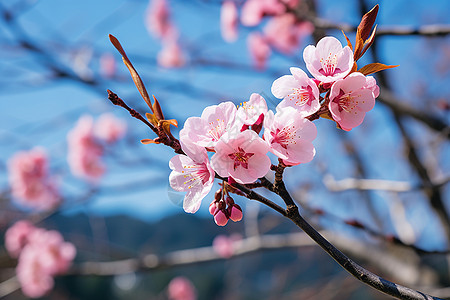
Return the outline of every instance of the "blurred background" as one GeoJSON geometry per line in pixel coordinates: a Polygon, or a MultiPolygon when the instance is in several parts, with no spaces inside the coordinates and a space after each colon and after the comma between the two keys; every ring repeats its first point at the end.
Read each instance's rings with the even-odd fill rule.
{"type": "MultiPolygon", "coordinates": [[[[216,185],[195,215],[183,213],[182,204],[184,194],[170,189],[168,160],[174,156],[173,149],[160,145],[142,145],[139,140],[156,137],[145,125],[108,101],[106,90],[110,89],[141,114],[148,111],[118,53],[110,43],[108,33],[118,38],[151,94],[159,100],[166,118],[178,120],[179,128],[172,131],[176,137],[187,117],[199,116],[206,106],[229,100],[239,105],[255,92],[264,96],[271,110],[280,102],[270,92],[272,82],[295,66],[306,70],[302,57],[303,49],[326,35],[335,36],[345,45],[343,29],[353,44],[361,16],[376,4],[380,4],[376,42],[360,61],[359,66],[374,62],[401,66],[375,74],[382,93],[374,109],[367,114],[363,124],[349,132],[337,129],[334,122],[324,119],[315,121],[319,133],[314,142],[317,153],[313,162],[286,169],[284,178],[304,217],[341,250],[370,270],[388,279],[450,300],[450,192],[448,187],[450,164],[449,140],[450,132],[450,2],[445,0],[419,1],[339,1],[317,0],[281,1],[283,9],[263,11],[259,18],[252,0],[233,0],[238,14],[237,32],[227,24],[223,1],[205,0],[108,0],[89,1],[45,0],[2,0],[0,4],[0,230],[2,234],[18,220],[29,220],[37,227],[57,230],[77,248],[77,256],[67,275],[57,277],[53,288],[44,299],[167,299],[170,295],[168,286],[173,278],[188,278],[199,299],[389,299],[350,276],[288,220],[258,203],[236,196],[235,201],[243,208],[244,220],[221,227],[216,226],[208,210],[216,185]],[[44,150],[48,160],[47,174],[58,193],[58,204],[44,209],[30,206],[14,193],[11,159],[21,151],[30,151],[36,147],[44,150]],[[79,174],[70,159],[74,128],[83,123],[97,124],[104,114],[112,115],[121,128],[126,128],[114,142],[96,141],[103,170],[96,175],[79,174]]],[[[6,299],[26,299],[15,277],[16,259],[10,257],[4,246],[0,246],[0,295],[6,299]]],[[[279,199],[261,190],[262,194],[282,205],[279,199]]]]}

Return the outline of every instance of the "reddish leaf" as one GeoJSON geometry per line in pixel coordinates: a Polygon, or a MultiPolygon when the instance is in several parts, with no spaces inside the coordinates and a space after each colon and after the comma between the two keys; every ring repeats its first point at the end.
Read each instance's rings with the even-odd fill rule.
{"type": "Polygon", "coordinates": [[[131,62],[127,56],[123,48],[117,38],[110,34],[109,37],[111,42],[121,55],[124,63],[127,67],[131,75],[134,82],[142,97],[147,104],[153,113],[153,109],[152,104],[150,98],[142,81],[139,75],[133,66],[131,62]]]}
{"type": "Polygon", "coordinates": [[[140,142],[145,145],[147,144],[158,143],[154,141],[155,140],[149,139],[142,139],[140,142]]]}
{"type": "Polygon", "coordinates": [[[146,113],[146,117],[150,123],[156,127],[158,126],[159,121],[154,114],[146,113]]]}
{"type": "Polygon", "coordinates": [[[153,109],[154,114],[156,118],[160,120],[164,120],[164,116],[161,109],[160,105],[158,101],[154,95],[152,95],[154,100],[153,109]]]}
{"type": "Polygon", "coordinates": [[[357,29],[358,33],[359,31],[360,37],[364,40],[366,40],[369,36],[372,30],[372,28],[375,22],[379,8],[379,5],[377,4],[368,12],[363,16],[361,21],[357,29]]]}
{"type": "Polygon", "coordinates": [[[356,61],[362,56],[361,53],[363,49],[364,45],[364,41],[363,40],[359,35],[357,31],[356,38],[354,54],[354,61],[356,61]]]}
{"type": "Polygon", "coordinates": [[[370,37],[364,43],[364,47],[360,55],[361,58],[365,53],[371,46],[373,44],[376,30],[377,26],[376,24],[374,28],[374,29],[370,37]]]}
{"type": "Polygon", "coordinates": [[[396,67],[400,66],[398,65],[387,65],[380,63],[371,63],[361,68],[358,72],[363,73],[361,74],[367,75],[380,71],[396,67]]]}
{"type": "Polygon", "coordinates": [[[353,51],[353,47],[349,39],[346,35],[344,31],[342,31],[343,34],[346,39],[347,43],[347,44],[352,51],[353,51]]]}

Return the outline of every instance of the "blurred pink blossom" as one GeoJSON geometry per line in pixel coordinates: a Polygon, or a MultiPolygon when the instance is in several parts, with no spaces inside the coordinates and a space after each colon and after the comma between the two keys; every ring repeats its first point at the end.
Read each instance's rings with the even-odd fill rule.
{"type": "Polygon", "coordinates": [[[375,106],[375,94],[377,93],[376,84],[374,81],[373,77],[366,78],[364,75],[358,72],[353,72],[344,79],[336,81],[331,88],[329,108],[333,119],[339,124],[342,129],[348,131],[362,123],[366,112],[370,111],[375,106]]]}
{"type": "Polygon", "coordinates": [[[168,295],[169,300],[193,300],[197,299],[197,294],[195,288],[190,280],[185,277],[180,276],[172,279],[169,284],[167,289],[168,295]]]}
{"type": "Polygon", "coordinates": [[[241,240],[242,237],[238,234],[234,234],[230,236],[224,235],[217,235],[214,239],[212,245],[214,251],[222,257],[225,258],[229,258],[234,254],[235,250],[235,243],[240,240],[241,240]]]}
{"type": "Polygon", "coordinates": [[[342,45],[340,41],[334,37],[328,36],[321,39],[317,44],[317,46],[309,45],[304,49],[303,56],[307,68],[313,77],[325,83],[330,83],[343,78],[350,72],[353,66],[353,53],[349,46],[342,47],[342,45]]]}
{"type": "Polygon", "coordinates": [[[160,51],[157,56],[157,63],[161,66],[167,68],[171,68],[182,67],[186,63],[184,55],[181,48],[176,40],[171,38],[163,42],[163,47],[160,51]]]}
{"type": "Polygon", "coordinates": [[[145,23],[148,31],[156,37],[161,39],[165,39],[170,34],[173,29],[173,26],[170,20],[170,12],[168,4],[166,0],[150,0],[146,13],[145,23]]]}
{"type": "Polygon", "coordinates": [[[221,33],[224,40],[228,42],[233,42],[237,40],[238,36],[238,13],[236,5],[234,1],[228,0],[223,2],[221,9],[221,33]]]}
{"type": "Polygon", "coordinates": [[[267,15],[277,15],[285,12],[286,9],[284,4],[277,0],[246,0],[242,8],[241,17],[241,21],[243,25],[248,26],[256,26],[261,22],[263,17],[267,15]]]}
{"type": "Polygon", "coordinates": [[[288,13],[271,18],[264,29],[264,33],[267,39],[268,43],[281,52],[286,54],[290,54],[297,50],[300,42],[304,37],[312,33],[313,27],[308,25],[312,24],[308,22],[297,23],[295,15],[288,13]]]}
{"type": "Polygon", "coordinates": [[[48,210],[52,209],[58,205],[61,199],[57,190],[55,183],[48,173],[48,162],[46,152],[41,148],[35,148],[29,151],[24,151],[16,153],[9,161],[8,165],[9,173],[9,179],[12,194],[21,205],[38,210],[48,210]]]}
{"type": "Polygon", "coordinates": [[[15,258],[19,257],[22,250],[28,242],[30,234],[36,229],[32,223],[26,220],[22,220],[17,222],[6,231],[5,236],[5,246],[10,256],[15,258]]]}
{"type": "Polygon", "coordinates": [[[126,123],[122,120],[116,117],[111,113],[105,113],[100,115],[96,122],[95,121],[95,126],[94,131],[96,136],[102,140],[108,143],[113,143],[124,136],[126,132],[126,123]]]}
{"type": "Polygon", "coordinates": [[[84,114],[78,121],[74,128],[67,134],[68,148],[68,160],[69,166],[73,174],[77,176],[91,180],[98,180],[103,175],[105,168],[101,160],[103,152],[103,148],[94,135],[94,122],[92,117],[84,114]]]}
{"type": "Polygon", "coordinates": [[[21,286],[23,293],[27,296],[34,298],[40,297],[44,295],[52,289],[54,284],[53,276],[65,273],[70,266],[76,254],[76,250],[73,244],[64,241],[60,233],[54,230],[50,231],[36,227],[28,236],[28,241],[21,253],[18,260],[18,264],[16,269],[17,277],[21,286]]]}
{"type": "Polygon", "coordinates": [[[103,53],[100,57],[99,63],[100,65],[100,73],[106,78],[113,78],[116,72],[116,62],[115,57],[113,54],[109,53],[103,53]]]}
{"type": "Polygon", "coordinates": [[[247,44],[251,57],[256,68],[260,70],[264,69],[266,65],[268,59],[271,54],[271,50],[269,45],[267,41],[263,35],[257,32],[252,32],[254,33],[249,34],[247,40],[247,44]]]}

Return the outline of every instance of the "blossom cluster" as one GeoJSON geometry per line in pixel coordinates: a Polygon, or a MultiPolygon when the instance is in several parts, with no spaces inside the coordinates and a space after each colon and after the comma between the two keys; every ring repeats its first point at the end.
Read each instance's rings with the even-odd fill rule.
{"type": "MultiPolygon", "coordinates": [[[[371,110],[379,93],[379,89],[374,78],[352,70],[354,65],[353,53],[349,46],[342,47],[341,43],[335,37],[325,37],[318,42],[317,46],[309,45],[302,54],[312,79],[301,69],[294,67],[290,69],[291,75],[284,75],[273,82],[271,90],[275,97],[282,99],[274,112],[268,109],[265,99],[260,95],[255,93],[251,95],[249,100],[238,107],[230,101],[206,107],[200,117],[189,117],[180,133],[180,143],[184,153],[172,158],[169,165],[172,170],[169,178],[171,187],[178,191],[186,191],[183,207],[186,212],[194,213],[199,209],[202,199],[210,192],[215,177],[219,176],[241,184],[249,184],[266,175],[273,166],[267,152],[273,153],[284,166],[292,166],[311,161],[315,155],[315,149],[312,143],[317,134],[317,129],[311,121],[320,117],[333,119],[339,128],[347,131],[361,124],[367,111],[371,110]],[[210,158],[208,152],[213,153],[210,158]]],[[[215,196],[210,206],[210,212],[218,225],[224,226],[229,219],[236,221],[242,219],[242,211],[230,196],[225,183],[215,196]]]]}
{"type": "Polygon", "coordinates": [[[260,69],[264,68],[265,64],[273,49],[285,54],[291,54],[296,51],[301,41],[313,32],[314,28],[313,24],[296,16],[293,12],[300,4],[300,0],[247,0],[243,2],[239,15],[239,11],[235,1],[227,0],[223,2],[221,10],[221,32],[225,41],[230,42],[234,42],[238,36],[238,27],[239,23],[247,27],[253,27],[261,24],[264,18],[268,19],[261,32],[255,30],[250,33],[247,38],[248,49],[256,67],[260,69]]]}
{"type": "Polygon", "coordinates": [[[49,231],[41,228],[37,228],[28,221],[23,220],[17,222],[5,232],[5,246],[11,257],[18,258],[18,264],[16,268],[17,277],[23,292],[27,296],[33,298],[41,297],[53,288],[54,283],[53,276],[65,273],[69,268],[76,254],[76,250],[73,244],[65,241],[59,232],[52,230],[49,231]]]}
{"type": "Polygon", "coordinates": [[[162,48],[157,57],[158,64],[167,68],[180,67],[185,64],[185,59],[181,48],[178,41],[179,35],[177,28],[171,20],[170,13],[170,9],[167,0],[150,0],[149,5],[147,9],[145,21],[147,29],[151,34],[162,42],[162,48]]]}
{"type": "Polygon", "coordinates": [[[21,151],[17,153],[10,159],[8,164],[9,174],[9,181],[12,193],[17,203],[29,208],[42,211],[45,210],[50,210],[57,206],[61,200],[54,178],[50,176],[48,168],[48,156],[43,148],[36,147],[28,151],[21,151]]]}
{"type": "Polygon", "coordinates": [[[99,179],[105,171],[105,167],[101,159],[104,152],[104,143],[109,144],[115,143],[119,139],[124,136],[126,129],[126,124],[112,115],[107,113],[102,115],[94,122],[93,116],[85,115],[80,118],[74,128],[67,134],[68,150],[68,154],[67,158],[69,166],[73,174],[79,177],[94,181],[99,179]]]}

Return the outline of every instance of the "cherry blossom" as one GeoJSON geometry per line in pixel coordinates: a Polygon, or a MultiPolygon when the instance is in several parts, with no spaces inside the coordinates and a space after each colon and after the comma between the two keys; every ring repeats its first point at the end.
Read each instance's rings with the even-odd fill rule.
{"type": "Polygon", "coordinates": [[[223,2],[221,9],[221,33],[224,40],[228,42],[233,42],[237,40],[238,34],[237,28],[238,26],[238,13],[236,5],[234,1],[227,0],[223,2]]]}
{"type": "Polygon", "coordinates": [[[276,15],[283,14],[286,10],[285,4],[289,6],[288,7],[292,8],[296,6],[299,0],[287,0],[283,1],[275,0],[247,0],[244,4],[242,8],[241,17],[241,21],[243,25],[248,26],[255,26],[259,24],[264,16],[269,15],[276,15]]]}
{"type": "Polygon", "coordinates": [[[58,192],[53,178],[50,177],[48,169],[48,161],[46,153],[43,148],[37,147],[28,151],[21,151],[15,154],[8,162],[9,177],[9,181],[11,188],[11,192],[17,202],[26,207],[38,210],[49,210],[54,208],[60,203],[61,199],[58,192]]]}
{"type": "Polygon", "coordinates": [[[368,79],[362,74],[358,72],[352,73],[344,79],[336,81],[331,88],[329,107],[332,117],[339,125],[344,130],[348,131],[361,124],[365,116],[365,113],[371,110],[375,104],[375,95],[378,95],[378,89],[374,81],[373,77],[368,79]]]}
{"type": "Polygon", "coordinates": [[[54,284],[53,276],[65,273],[70,266],[76,254],[76,250],[72,243],[65,242],[63,238],[59,232],[53,230],[49,231],[39,228],[35,228],[28,236],[28,242],[24,247],[19,257],[18,264],[16,269],[17,277],[22,288],[23,293],[30,297],[41,297],[51,290],[54,284]]]}
{"type": "Polygon", "coordinates": [[[269,44],[271,45],[279,51],[286,54],[292,54],[298,47],[301,40],[306,36],[312,33],[314,29],[313,25],[309,22],[304,22],[298,23],[295,16],[289,13],[288,13],[277,16],[270,19],[267,24],[264,28],[264,33],[269,44]]]}
{"type": "Polygon", "coordinates": [[[315,82],[307,76],[305,72],[299,68],[291,67],[290,70],[292,75],[285,75],[275,80],[272,85],[271,91],[275,97],[283,99],[278,105],[277,108],[292,107],[296,108],[300,113],[302,117],[308,116],[318,111],[320,107],[319,98],[319,90],[315,82]]]}
{"type": "Polygon", "coordinates": [[[114,143],[125,135],[126,131],[126,124],[123,120],[119,119],[110,113],[101,114],[95,123],[94,131],[96,136],[101,139],[108,143],[114,143]]]}
{"type": "Polygon", "coordinates": [[[169,163],[169,166],[172,171],[169,177],[170,185],[174,190],[187,192],[183,204],[184,210],[189,213],[194,213],[199,209],[202,200],[211,190],[213,183],[215,174],[210,164],[205,148],[196,145],[188,141],[181,140],[182,149],[188,155],[178,155],[172,158],[169,163]]]}
{"type": "Polygon", "coordinates": [[[271,54],[271,49],[267,41],[263,35],[257,32],[252,32],[254,33],[249,34],[247,39],[247,43],[250,54],[256,68],[261,70],[264,69],[268,58],[271,54]]]}
{"type": "Polygon", "coordinates": [[[84,115],[78,121],[75,127],[67,134],[68,148],[68,157],[67,157],[70,169],[74,175],[94,181],[99,179],[103,175],[105,168],[101,160],[103,152],[103,148],[99,143],[94,134],[94,122],[92,116],[84,115]]]}
{"type": "Polygon", "coordinates": [[[184,55],[180,46],[179,45],[177,40],[171,38],[163,42],[163,47],[157,56],[157,61],[160,66],[167,68],[172,68],[181,67],[185,65],[186,61],[184,55]]]}
{"type": "Polygon", "coordinates": [[[219,175],[224,177],[231,176],[237,183],[251,183],[260,177],[264,176],[269,171],[271,163],[269,158],[266,154],[268,151],[268,146],[254,131],[246,130],[237,134],[230,134],[226,132],[217,143],[215,149],[216,153],[211,157],[211,164],[213,168],[219,175]]]}
{"type": "Polygon", "coordinates": [[[314,140],[317,134],[317,130],[314,124],[300,115],[298,111],[291,107],[288,107],[278,110],[275,116],[271,110],[266,115],[264,122],[265,131],[264,132],[264,138],[270,146],[270,151],[283,160],[283,163],[287,165],[295,165],[308,162],[312,160],[315,154],[315,149],[311,142],[314,140]]]}
{"type": "Polygon", "coordinates": [[[260,94],[254,93],[250,95],[249,101],[243,102],[241,106],[240,105],[237,111],[236,118],[237,121],[249,126],[255,125],[259,125],[262,121],[264,115],[268,110],[266,102],[264,98],[260,94]]]}
{"type": "Polygon", "coordinates": [[[317,46],[309,45],[304,49],[303,56],[308,71],[317,79],[325,83],[330,83],[343,78],[351,71],[353,64],[353,52],[347,45],[343,48],[339,40],[333,37],[323,37],[317,44],[317,46]]]}
{"type": "Polygon", "coordinates": [[[187,119],[182,130],[180,132],[180,138],[191,141],[196,144],[203,147],[213,148],[224,133],[233,129],[237,108],[232,102],[224,102],[217,105],[207,106],[203,111],[201,117],[191,117],[187,119]]]}
{"type": "Polygon", "coordinates": [[[181,276],[172,279],[169,284],[168,287],[167,291],[169,300],[193,300],[197,299],[197,294],[195,288],[190,280],[185,277],[181,276]]]}
{"type": "Polygon", "coordinates": [[[146,17],[145,21],[148,31],[157,37],[163,39],[167,37],[173,29],[173,25],[170,21],[170,14],[169,7],[166,0],[150,0],[148,8],[146,13],[146,17]]]}
{"type": "Polygon", "coordinates": [[[54,281],[52,276],[45,271],[40,260],[40,254],[38,250],[34,247],[26,247],[20,257],[16,268],[17,278],[21,286],[22,291],[24,295],[33,298],[38,298],[43,296],[49,292],[54,286],[54,281]]]}
{"type": "Polygon", "coordinates": [[[10,256],[15,258],[19,257],[22,250],[28,242],[29,236],[31,232],[35,230],[34,225],[30,222],[26,220],[22,220],[17,222],[6,231],[5,236],[5,246],[10,256]]]}

